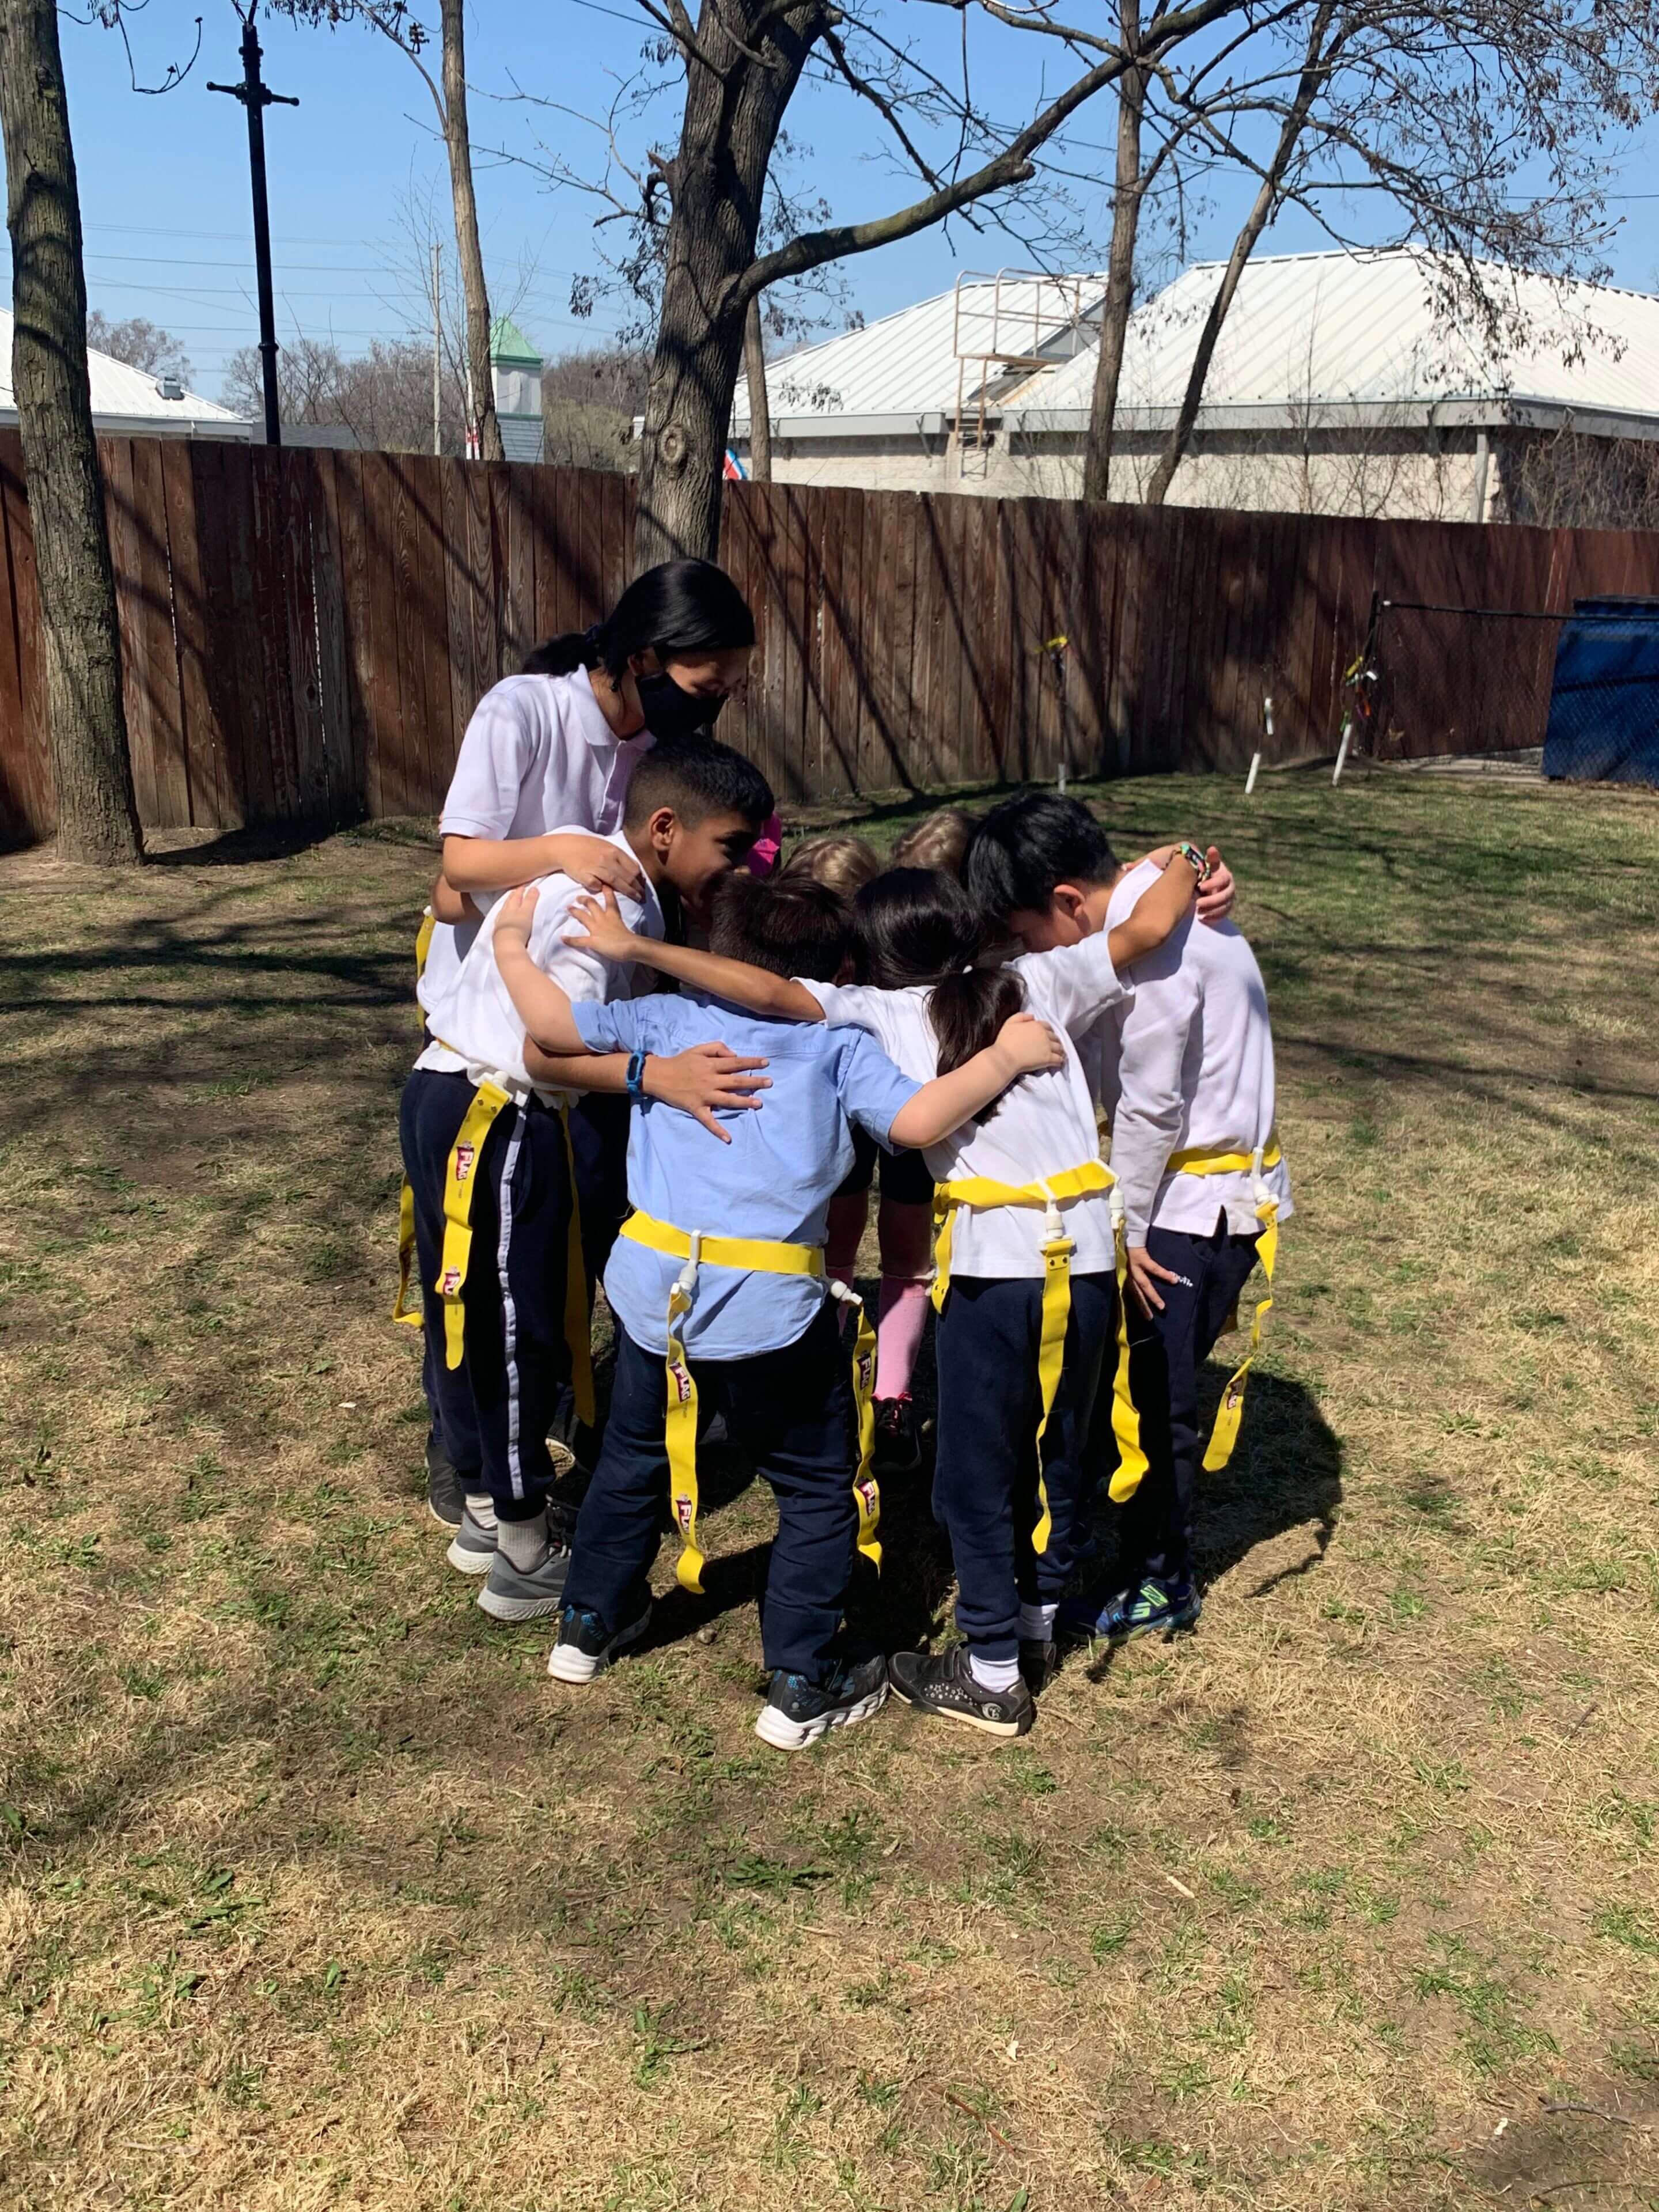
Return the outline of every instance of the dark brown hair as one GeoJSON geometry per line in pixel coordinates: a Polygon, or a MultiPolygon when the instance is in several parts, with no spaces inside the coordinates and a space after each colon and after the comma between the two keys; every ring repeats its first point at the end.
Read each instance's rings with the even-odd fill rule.
{"type": "Polygon", "coordinates": [[[833,982],[847,955],[851,935],[851,916],[846,902],[832,890],[805,875],[778,874],[758,879],[739,870],[723,883],[715,896],[709,929],[709,949],[718,955],[749,963],[779,975],[833,982]]]}
{"type": "MultiPolygon", "coordinates": [[[[949,1073],[994,1042],[1004,1023],[1024,1006],[1020,977],[1009,968],[985,963],[992,942],[985,919],[956,878],[939,870],[902,868],[887,872],[864,887],[854,902],[855,962],[860,981],[884,988],[930,987],[929,1013],[938,1047],[938,1073],[949,1073]]],[[[994,1102],[975,1117],[982,1123],[991,1119],[1000,1102],[994,1102]]]]}

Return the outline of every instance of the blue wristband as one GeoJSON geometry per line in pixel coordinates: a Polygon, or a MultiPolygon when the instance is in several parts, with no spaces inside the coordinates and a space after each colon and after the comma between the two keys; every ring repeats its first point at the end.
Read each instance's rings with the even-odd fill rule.
{"type": "Polygon", "coordinates": [[[647,1054],[641,1050],[636,1050],[629,1056],[626,1074],[626,1091],[629,1101],[644,1108],[650,1103],[644,1093],[643,1075],[647,1054]]]}

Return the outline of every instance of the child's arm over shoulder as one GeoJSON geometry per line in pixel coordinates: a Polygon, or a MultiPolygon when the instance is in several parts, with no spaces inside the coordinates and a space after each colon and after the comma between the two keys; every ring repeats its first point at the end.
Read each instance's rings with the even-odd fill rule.
{"type": "Polygon", "coordinates": [[[555,1054],[585,1054],[588,1048],[573,1018],[570,996],[559,983],[536,966],[530,954],[529,941],[540,892],[533,885],[514,890],[493,910],[493,953],[503,982],[531,1042],[555,1054]]]}
{"type": "Polygon", "coordinates": [[[1022,1012],[1005,1022],[994,1042],[952,1071],[922,1085],[892,1119],[887,1133],[892,1144],[917,1148],[937,1144],[990,1103],[1024,1073],[1054,1069],[1064,1064],[1065,1050],[1054,1031],[1035,1016],[1022,1012]]]}
{"type": "Polygon", "coordinates": [[[715,997],[760,1015],[805,1022],[823,1021],[823,1014],[816,999],[803,986],[757,967],[694,948],[662,943],[633,931],[621,914],[613,894],[608,889],[601,898],[579,899],[573,906],[562,942],[617,963],[645,964],[715,997]]]}
{"type": "MultiPolygon", "coordinates": [[[[716,1113],[739,1108],[759,1108],[764,1102],[757,1094],[770,1086],[770,1078],[759,1073],[769,1064],[764,1058],[739,1057],[721,1042],[709,1042],[673,1054],[644,1054],[641,1079],[644,1098],[690,1114],[725,1143],[731,1143],[730,1134],[715,1118],[716,1113]]],[[[535,1083],[550,1088],[626,1095],[632,1054],[623,1051],[585,1051],[579,1054],[550,1054],[530,1041],[525,1048],[525,1067],[535,1083]]]]}
{"type": "Polygon", "coordinates": [[[1144,891],[1128,916],[1108,933],[1108,945],[1113,965],[1120,970],[1160,946],[1187,915],[1207,864],[1191,845],[1177,847],[1157,882],[1144,891]]]}

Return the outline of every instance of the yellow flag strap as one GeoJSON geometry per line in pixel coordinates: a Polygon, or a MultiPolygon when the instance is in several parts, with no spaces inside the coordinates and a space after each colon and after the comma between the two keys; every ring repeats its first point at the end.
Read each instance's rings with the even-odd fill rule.
{"type": "MultiPolygon", "coordinates": [[[[949,1290],[954,1216],[958,1207],[1042,1206],[1046,1210],[1041,1252],[1044,1261],[1038,1361],[1041,1410],[1036,1433],[1038,1463],[1038,1517],[1033,1533],[1033,1547],[1039,1555],[1046,1552],[1053,1526],[1042,1466],[1042,1447],[1062,1368],[1071,1304],[1070,1274],[1075,1243],[1066,1235],[1058,1201],[1088,1193],[1113,1190],[1115,1179],[1103,1162],[1095,1159],[1036,1182],[1018,1187],[983,1177],[961,1178],[935,1186],[935,1276],[932,1297],[935,1310],[942,1312],[949,1290]]],[[[1122,1400],[1133,1414],[1125,1370],[1122,1400]]]]}
{"type": "MultiPolygon", "coordinates": [[[[398,1285],[392,1315],[392,1321],[422,1327],[424,1316],[419,1300],[410,1303],[410,1284],[416,1250],[414,1203],[412,1188],[405,1176],[401,1182],[399,1200],[398,1285]]],[[[436,921],[430,908],[426,908],[417,932],[415,951],[417,984],[422,977],[436,921]]]]}
{"type": "Polygon", "coordinates": [[[1112,1200],[1117,1298],[1116,1340],[1112,1382],[1112,1423],[1119,1461],[1109,1484],[1109,1495],[1115,1503],[1123,1503],[1133,1495],[1150,1465],[1141,1443],[1139,1417],[1131,1393],[1128,1323],[1128,1279],[1124,1212],[1121,1195],[1115,1188],[1112,1200]]]}
{"type": "MultiPolygon", "coordinates": [[[[696,1459],[698,1392],[684,1350],[682,1325],[694,1302],[698,1269],[704,1263],[758,1273],[822,1279],[825,1273],[823,1250],[817,1247],[764,1240],[724,1237],[689,1232],[636,1210],[622,1226],[621,1236],[684,1264],[672,1288],[667,1309],[665,1448],[669,1466],[671,1509],[682,1546],[676,1574],[683,1589],[700,1595],[705,1556],[697,1540],[699,1493],[696,1459]]],[[[873,1476],[875,1332],[856,1296],[835,1286],[836,1296],[859,1307],[853,1370],[860,1456],[854,1487],[859,1517],[858,1547],[878,1569],[882,1553],[876,1534],[879,1520],[879,1492],[873,1476]]]]}
{"type": "Polygon", "coordinates": [[[591,1325],[579,1194],[569,1115],[569,1099],[561,1101],[559,1110],[568,1168],[570,1210],[567,1237],[564,1334],[569,1357],[574,1407],[578,1420],[592,1428],[596,1413],[592,1354],[591,1325]]]}
{"type": "Polygon", "coordinates": [[[1228,1465],[1237,1439],[1248,1373],[1261,1342],[1265,1319],[1273,1304],[1271,1291],[1278,1243],[1277,1200],[1263,1181],[1263,1170],[1279,1164],[1283,1154],[1275,1134],[1271,1133],[1266,1146],[1252,1154],[1195,1149],[1171,1155],[1170,1170],[1198,1176],[1248,1172],[1253,1175],[1256,1218],[1261,1224],[1256,1254],[1264,1273],[1269,1293],[1256,1304],[1247,1353],[1225,1387],[1202,1464],[1206,1472],[1218,1472],[1228,1465]]]}
{"type": "Polygon", "coordinates": [[[854,1310],[855,1322],[853,1360],[853,1382],[858,1443],[858,1459],[853,1487],[858,1515],[857,1549],[878,1572],[882,1563],[882,1547],[877,1534],[880,1516],[879,1489],[872,1471],[875,1429],[874,1395],[877,1335],[861,1298],[854,1291],[833,1279],[830,1285],[833,1298],[854,1310]]]}
{"type": "Polygon", "coordinates": [[[414,1197],[412,1188],[406,1176],[402,1179],[399,1195],[398,1284],[392,1315],[392,1321],[420,1328],[423,1321],[422,1307],[418,1298],[411,1302],[411,1280],[416,1253],[414,1197]]]}
{"type": "Polygon", "coordinates": [[[446,1170],[444,1194],[445,1229],[439,1276],[434,1287],[444,1301],[446,1364],[452,1371],[461,1364],[464,1349],[465,1312],[461,1297],[468,1270],[472,1235],[470,1219],[477,1167],[489,1131],[510,1099],[506,1091],[486,1080],[476,1090],[449,1155],[446,1170]]]}

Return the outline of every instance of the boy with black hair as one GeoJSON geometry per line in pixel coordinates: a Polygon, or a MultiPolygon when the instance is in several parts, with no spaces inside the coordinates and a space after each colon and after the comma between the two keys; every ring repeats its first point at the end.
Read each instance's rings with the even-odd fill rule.
{"type": "MultiPolygon", "coordinates": [[[[1149,1468],[1136,1487],[1115,1478],[1111,1493],[1120,1505],[1115,1589],[1062,1607],[1060,1625],[1120,1641],[1135,1634],[1191,1628],[1201,1610],[1191,1554],[1192,1498],[1201,1447],[1197,1413],[1198,1370],[1224,1330],[1259,1260],[1270,1285],[1279,1224],[1293,1209],[1274,1130],[1274,1066],[1265,986],[1247,939],[1228,920],[1205,927],[1188,922],[1127,972],[1133,993],[1075,1042],[1111,1124],[1111,1163],[1123,1200],[1130,1294],[1130,1382],[1149,1468]]],[[[1040,792],[1005,802],[987,814],[968,857],[969,888],[1033,951],[1078,941],[1123,919],[1152,878],[1146,865],[1120,865],[1099,823],[1077,801],[1040,792]]],[[[1202,1463],[1212,1472],[1225,1465],[1237,1434],[1246,1375],[1271,1297],[1259,1302],[1247,1357],[1230,1382],[1202,1463]]]]}
{"type": "MultiPolygon", "coordinates": [[[[710,1033],[744,1055],[763,1055],[770,1074],[763,1113],[738,1116],[723,1152],[686,1117],[652,1111],[634,1115],[628,1160],[632,1214],[616,1246],[604,1282],[619,1327],[616,1379],[605,1444],[577,1524],[561,1627],[549,1672],[568,1684],[586,1683],[646,1631],[665,1500],[681,1535],[680,1583],[701,1590],[695,1452],[699,1393],[716,1395],[732,1440],[750,1456],[778,1495],[779,1521],[762,1608],[763,1652],[772,1680],[756,1730],[771,1746],[793,1751],[874,1712],[887,1695],[884,1662],[848,1656],[838,1642],[855,1547],[878,1562],[867,1376],[874,1345],[866,1324],[858,1331],[856,1390],[830,1303],[853,1295],[826,1280],[823,1250],[829,1201],[851,1164],[855,1126],[888,1146],[933,1145],[989,1103],[1021,1073],[1060,1062],[1060,1042],[1032,1016],[1015,1015],[988,1047],[952,1073],[921,1085],[904,1076],[866,1031],[768,1019],[693,991],[607,1005],[576,1004],[526,956],[528,938],[543,933],[533,890],[507,900],[494,939],[502,979],[531,1034],[552,1053],[670,1050],[710,1033]]],[[[734,880],[714,903],[709,950],[781,977],[834,978],[847,951],[847,909],[827,887],[785,875],[763,882],[734,880]]]]}
{"type": "MultiPolygon", "coordinates": [[[[568,1090],[533,1050],[498,973],[492,946],[501,909],[498,902],[428,1011],[432,1037],[404,1090],[400,1118],[437,1411],[465,1491],[465,1511],[447,1556],[458,1571],[483,1578],[478,1604],[495,1620],[520,1622],[558,1609],[568,1554],[547,1510],[554,1477],[546,1440],[562,1387],[574,1381],[580,1417],[592,1420],[587,1283],[581,1243],[582,1163],[571,1145],[568,1090]]],[[[700,914],[716,884],[740,862],[773,806],[766,780],[731,748],[713,744],[653,750],[634,772],[620,830],[609,840],[640,872],[641,896],[625,901],[639,930],[661,937],[665,886],[700,914]]],[[[631,1072],[624,1056],[589,1065],[589,1087],[662,1100],[694,1114],[757,1103],[755,1067],[695,1046],[672,1060],[650,1055],[631,1072]]],[[[529,957],[558,975],[566,999],[600,1000],[631,989],[630,971],[562,941],[562,927],[582,886],[570,875],[544,876],[538,926],[529,957]]]]}

